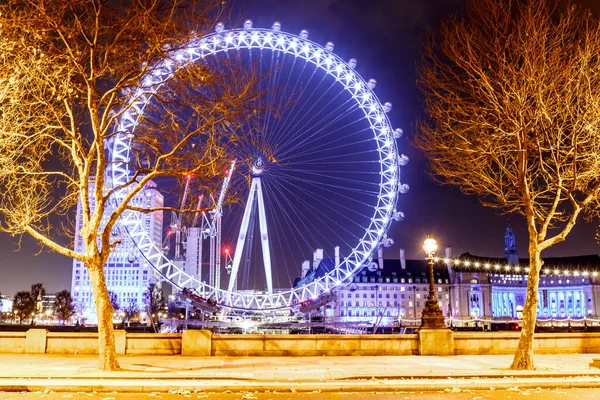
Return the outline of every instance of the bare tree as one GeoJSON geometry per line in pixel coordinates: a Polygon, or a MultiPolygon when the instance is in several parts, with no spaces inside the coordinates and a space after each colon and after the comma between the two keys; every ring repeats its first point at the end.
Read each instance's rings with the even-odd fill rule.
{"type": "Polygon", "coordinates": [[[431,35],[425,40],[423,58],[419,67],[419,83],[425,98],[426,119],[419,123],[416,142],[428,157],[433,175],[438,182],[458,186],[464,193],[477,195],[483,204],[507,213],[519,213],[525,216],[529,235],[529,268],[522,330],[512,369],[533,369],[533,346],[539,278],[543,262],[541,252],[564,240],[582,215],[596,217],[600,184],[600,83],[600,25],[596,16],[565,1],[553,0],[471,1],[465,18],[453,17],[443,23],[438,36],[431,35]]]}
{"type": "Polygon", "coordinates": [[[63,325],[71,317],[76,314],[75,308],[72,297],[70,291],[66,290],[62,290],[56,294],[56,296],[54,308],[54,312],[61,321],[62,319],[63,325]]]}
{"type": "Polygon", "coordinates": [[[122,306],[121,311],[123,314],[123,320],[124,324],[126,322],[128,326],[132,319],[138,315],[140,311],[137,301],[133,298],[131,298],[122,306]]]}
{"type": "Polygon", "coordinates": [[[25,319],[30,318],[33,322],[33,314],[35,310],[35,306],[36,304],[32,297],[30,293],[26,291],[20,291],[15,294],[13,301],[13,314],[19,319],[19,323],[22,324],[25,319]]]}
{"type": "Polygon", "coordinates": [[[115,312],[120,310],[120,305],[118,300],[118,296],[115,292],[111,291],[108,292],[111,304],[115,312]]]}
{"type": "MultiPolygon", "coordinates": [[[[135,207],[131,201],[153,179],[163,176],[181,177],[191,174],[207,185],[217,181],[230,161],[238,142],[246,140],[255,133],[240,129],[250,117],[256,118],[250,105],[256,100],[255,77],[223,62],[181,64],[175,55],[186,49],[191,40],[214,30],[214,24],[222,14],[222,2],[215,0],[104,1],[100,0],[28,0],[21,2],[3,2],[0,8],[0,186],[4,189],[0,200],[1,230],[15,235],[28,234],[55,252],[79,260],[87,266],[94,296],[98,326],[100,368],[108,370],[118,369],[112,323],[113,309],[106,285],[103,267],[112,251],[121,241],[111,235],[120,216],[127,212],[181,211],[165,207],[160,209],[135,207]],[[108,149],[112,140],[125,136],[131,145],[128,182],[117,188],[104,173],[113,167],[108,149]],[[81,208],[81,237],[85,251],[80,253],[63,244],[59,228],[52,225],[56,215],[71,215],[78,200],[81,208]],[[143,96],[151,96],[152,100],[134,131],[119,132],[117,121],[133,109],[133,105],[143,96]],[[178,68],[166,84],[157,89],[144,78],[154,74],[163,62],[174,63],[178,68]],[[127,191],[120,204],[113,202],[115,191],[127,191]]],[[[66,225],[64,231],[72,234],[73,228],[66,225]]]]}
{"type": "Polygon", "coordinates": [[[144,293],[144,304],[149,317],[151,322],[152,327],[155,333],[158,332],[158,327],[156,321],[160,320],[159,319],[158,314],[163,310],[166,304],[163,295],[162,289],[155,283],[150,283],[144,293]]]}

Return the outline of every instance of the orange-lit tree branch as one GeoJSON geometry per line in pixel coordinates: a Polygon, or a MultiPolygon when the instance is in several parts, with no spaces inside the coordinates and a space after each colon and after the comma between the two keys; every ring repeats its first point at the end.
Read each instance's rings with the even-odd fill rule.
{"type": "Polygon", "coordinates": [[[229,163],[235,146],[251,137],[242,129],[248,118],[256,118],[256,75],[239,70],[236,65],[192,64],[181,67],[172,79],[157,92],[132,137],[131,175],[127,184],[129,192],[124,202],[114,207],[110,195],[115,189],[105,179],[105,169],[111,167],[106,145],[117,134],[115,121],[136,102],[136,88],[147,93],[153,89],[145,86],[144,77],[176,51],[185,47],[193,37],[213,31],[214,25],[223,14],[222,2],[214,0],[103,1],[99,0],[29,0],[21,2],[6,2],[0,5],[0,189],[0,230],[16,235],[27,233],[55,252],[82,261],[89,269],[98,317],[100,365],[104,369],[118,369],[112,325],[113,310],[104,279],[103,267],[114,247],[120,245],[109,236],[121,214],[135,209],[128,202],[152,180],[161,176],[182,177],[190,173],[207,185],[214,184],[229,163]],[[81,205],[82,225],[81,232],[85,253],[77,253],[61,239],[51,221],[56,221],[55,216],[73,215],[78,200],[81,205]],[[91,181],[96,185],[89,191],[91,181]]]}
{"type": "Polygon", "coordinates": [[[541,252],[565,239],[582,215],[592,218],[597,215],[600,189],[600,42],[600,20],[589,12],[559,0],[511,1],[482,0],[470,2],[465,18],[454,17],[444,22],[438,35],[428,37],[424,44],[423,58],[419,66],[419,84],[424,95],[427,118],[419,122],[416,143],[428,157],[433,178],[441,183],[458,186],[464,193],[477,195],[483,204],[507,212],[516,212],[525,216],[528,226],[530,267],[521,336],[512,366],[516,369],[533,369],[533,340],[536,318],[539,276],[542,265],[541,252]]]}

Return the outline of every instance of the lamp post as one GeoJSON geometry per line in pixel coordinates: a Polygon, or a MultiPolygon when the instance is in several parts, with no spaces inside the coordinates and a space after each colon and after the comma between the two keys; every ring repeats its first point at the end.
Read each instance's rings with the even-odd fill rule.
{"type": "Polygon", "coordinates": [[[434,257],[438,247],[436,241],[432,236],[428,235],[423,244],[423,248],[426,254],[429,266],[429,294],[423,310],[420,329],[448,329],[446,325],[445,325],[443,312],[439,305],[435,292],[434,281],[434,273],[433,269],[434,265],[434,257]]]}

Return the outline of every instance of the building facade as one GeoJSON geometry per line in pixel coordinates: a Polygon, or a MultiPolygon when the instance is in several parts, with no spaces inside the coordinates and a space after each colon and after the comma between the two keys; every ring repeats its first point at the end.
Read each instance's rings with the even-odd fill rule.
{"type": "MultiPolygon", "coordinates": [[[[458,320],[480,319],[491,320],[516,320],[521,318],[526,294],[528,259],[518,258],[514,235],[509,223],[504,238],[504,258],[490,258],[476,256],[466,253],[454,259],[451,248],[446,248],[444,256],[437,259],[434,268],[436,295],[445,316],[458,320]]],[[[324,308],[326,317],[341,321],[370,323],[381,326],[390,326],[400,321],[415,324],[421,317],[429,289],[428,274],[428,264],[426,260],[407,260],[404,256],[404,250],[400,249],[399,259],[384,259],[381,249],[376,262],[356,273],[351,284],[336,288],[335,299],[324,308]]],[[[600,314],[600,256],[595,254],[575,257],[545,258],[540,279],[537,314],[539,319],[580,319],[586,317],[597,318],[600,314]]],[[[297,281],[298,286],[326,274],[340,260],[322,259],[322,251],[315,251],[313,263],[305,262],[303,266],[303,278],[297,281]]]]}
{"type": "MultiPolygon", "coordinates": [[[[108,290],[116,295],[120,307],[130,307],[134,305],[140,310],[143,305],[143,294],[149,283],[154,281],[154,271],[152,267],[140,253],[135,245],[127,235],[115,231],[121,241],[112,251],[104,268],[105,277],[108,290]]],[[[95,305],[90,279],[86,266],[78,260],[73,260],[71,291],[78,318],[89,323],[96,323],[95,305]]],[[[132,205],[145,208],[162,207],[164,199],[154,182],[150,181],[143,190],[136,194],[132,200],[132,205]]],[[[153,241],[160,248],[162,244],[163,214],[161,210],[143,215],[145,228],[153,241]]],[[[80,234],[82,227],[82,211],[80,202],[78,202],[76,220],[75,242],[74,251],[81,253],[85,252],[82,238],[80,234]]],[[[91,193],[94,189],[95,182],[91,180],[88,189],[91,193]]],[[[105,220],[113,210],[107,208],[105,220]]],[[[103,224],[107,221],[103,220],[103,224]]]]}

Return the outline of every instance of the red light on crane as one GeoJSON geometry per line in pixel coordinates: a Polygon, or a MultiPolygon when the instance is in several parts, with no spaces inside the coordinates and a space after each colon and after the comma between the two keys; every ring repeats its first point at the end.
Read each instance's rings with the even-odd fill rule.
{"type": "Polygon", "coordinates": [[[225,253],[229,254],[229,248],[225,248],[225,253]]]}

